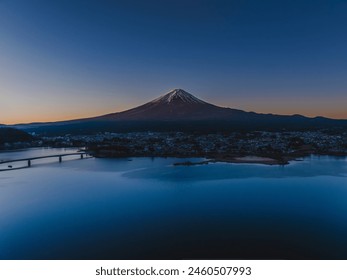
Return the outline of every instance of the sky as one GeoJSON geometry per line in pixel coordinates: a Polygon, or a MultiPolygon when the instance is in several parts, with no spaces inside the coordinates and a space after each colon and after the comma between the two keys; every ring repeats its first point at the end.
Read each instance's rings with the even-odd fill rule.
{"type": "Polygon", "coordinates": [[[0,123],[7,124],[63,120],[95,116],[124,110],[145,103],[175,88],[181,88],[206,101],[222,106],[264,113],[295,114],[347,119],[347,1],[337,0],[282,0],[231,0],[227,1],[211,0],[122,1],[100,0],[91,1],[57,0],[0,0],[0,123]]]}

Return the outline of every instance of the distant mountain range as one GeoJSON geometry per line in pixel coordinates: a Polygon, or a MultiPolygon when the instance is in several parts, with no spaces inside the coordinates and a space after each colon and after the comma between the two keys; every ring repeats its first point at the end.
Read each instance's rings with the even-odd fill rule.
{"type": "Polygon", "coordinates": [[[327,128],[347,128],[347,120],[338,120],[321,117],[310,118],[300,115],[284,115],[262,114],[217,106],[206,102],[181,89],[174,89],[168,93],[143,105],[121,112],[104,115],[96,117],[68,121],[49,123],[37,123],[16,125],[17,128],[40,133],[92,133],[108,131],[112,132],[141,131],[151,130],[158,131],[218,131],[243,130],[293,130],[327,128]]]}

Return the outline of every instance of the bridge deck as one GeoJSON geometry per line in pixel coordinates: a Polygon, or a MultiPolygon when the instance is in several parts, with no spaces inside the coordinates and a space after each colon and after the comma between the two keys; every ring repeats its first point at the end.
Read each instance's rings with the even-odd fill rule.
{"type": "Polygon", "coordinates": [[[69,156],[76,155],[86,155],[89,153],[83,152],[77,152],[75,153],[59,154],[44,156],[35,157],[19,159],[9,160],[4,161],[0,161],[0,164],[15,162],[25,161],[32,160],[48,158],[59,157],[69,156]]]}
{"type": "MultiPolygon", "coordinates": [[[[11,163],[16,162],[20,162],[24,161],[28,162],[28,166],[25,167],[30,167],[31,167],[31,161],[40,159],[51,158],[55,158],[55,157],[59,158],[60,163],[62,158],[62,157],[78,155],[82,157],[80,158],[83,158],[83,155],[90,155],[86,152],[77,152],[75,153],[58,154],[52,155],[42,156],[26,158],[16,159],[10,160],[0,161],[0,166],[3,164],[11,163]]],[[[13,168],[9,166],[8,168],[4,169],[0,169],[0,171],[15,170],[15,169],[26,168],[24,167],[14,168],[13,168]]]]}

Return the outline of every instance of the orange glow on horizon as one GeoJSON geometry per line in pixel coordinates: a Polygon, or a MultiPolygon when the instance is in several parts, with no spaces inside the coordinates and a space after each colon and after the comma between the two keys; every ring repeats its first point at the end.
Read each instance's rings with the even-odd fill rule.
{"type": "MultiPolygon", "coordinates": [[[[92,110],[84,112],[59,114],[58,112],[52,112],[48,115],[43,113],[37,112],[29,114],[20,114],[1,119],[0,124],[10,125],[19,124],[24,124],[40,122],[53,122],[66,121],[78,119],[89,118],[114,113],[121,112],[135,107],[140,105],[136,105],[132,106],[122,106],[118,109],[112,109],[108,108],[104,110],[101,109],[97,110],[92,110]]],[[[252,112],[267,114],[290,115],[299,114],[308,117],[315,117],[320,116],[335,119],[347,119],[347,112],[343,109],[331,111],[323,110],[319,110],[322,108],[312,108],[308,109],[298,108],[294,109],[291,107],[280,107],[270,106],[274,108],[270,108],[264,104],[260,104],[253,106],[242,104],[245,106],[232,106],[218,103],[217,106],[226,107],[243,110],[247,112],[254,111],[252,112]]]]}

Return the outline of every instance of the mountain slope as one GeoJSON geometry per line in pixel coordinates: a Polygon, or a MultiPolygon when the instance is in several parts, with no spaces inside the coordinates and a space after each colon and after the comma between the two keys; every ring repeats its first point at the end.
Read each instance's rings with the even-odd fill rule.
{"type": "Polygon", "coordinates": [[[193,120],[224,119],[239,114],[246,113],[240,110],[219,107],[201,100],[181,89],[174,89],[168,93],[145,104],[123,112],[110,114],[104,116],[98,117],[98,119],[109,120],[187,120],[185,121],[193,120]]]}
{"type": "Polygon", "coordinates": [[[30,141],[34,138],[32,136],[25,132],[17,129],[6,127],[0,127],[0,145],[1,145],[5,143],[22,142],[30,141]]]}

